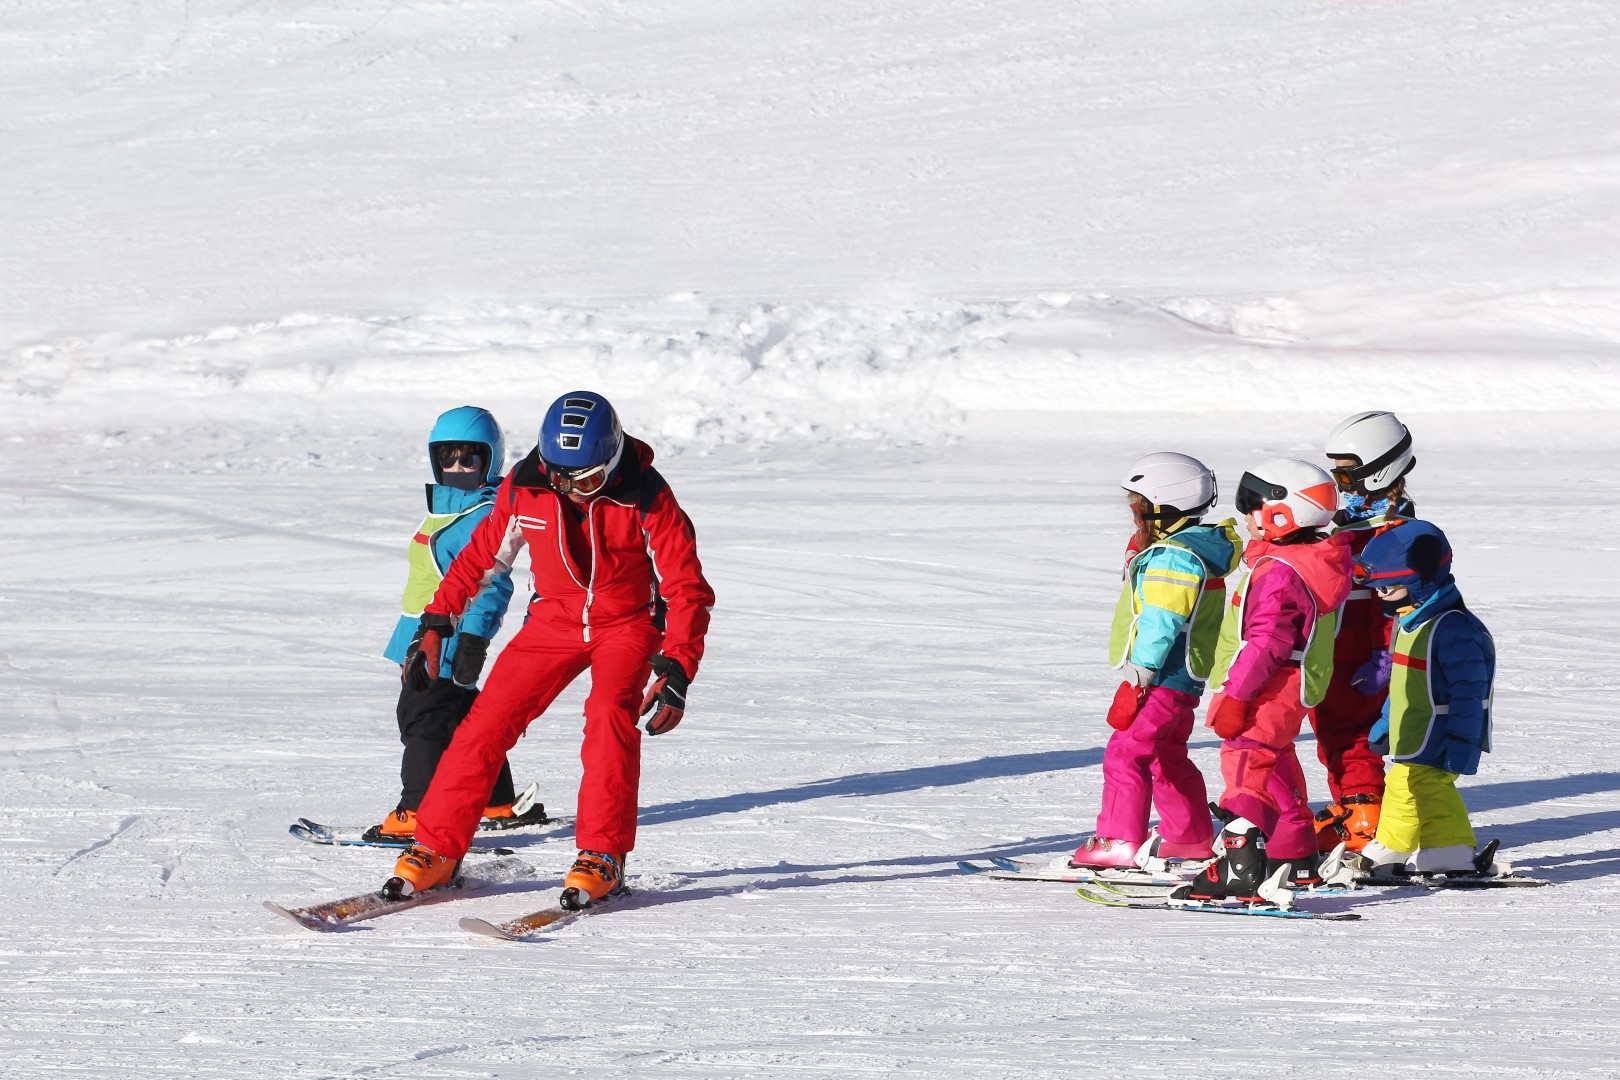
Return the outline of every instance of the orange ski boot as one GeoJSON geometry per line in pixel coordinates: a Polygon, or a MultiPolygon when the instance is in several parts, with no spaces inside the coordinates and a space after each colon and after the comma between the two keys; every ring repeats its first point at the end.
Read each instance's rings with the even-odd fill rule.
{"type": "Polygon", "coordinates": [[[1315,814],[1315,826],[1319,852],[1324,854],[1332,851],[1339,843],[1348,841],[1348,833],[1344,825],[1351,812],[1342,804],[1336,802],[1330,804],[1315,814]]]}
{"type": "Polygon", "coordinates": [[[1362,794],[1345,797],[1343,805],[1348,814],[1342,825],[1346,834],[1344,838],[1347,849],[1351,851],[1360,851],[1376,837],[1381,811],[1381,796],[1377,794],[1362,794]]]}
{"type": "Polygon", "coordinates": [[[448,884],[456,879],[461,861],[441,856],[418,844],[412,844],[396,862],[393,875],[383,886],[382,894],[386,899],[397,900],[448,884]]]}
{"type": "Polygon", "coordinates": [[[548,824],[551,820],[541,802],[527,800],[528,793],[521,797],[516,802],[497,806],[485,807],[479,827],[483,830],[502,830],[548,824]]]}
{"type": "Polygon", "coordinates": [[[397,809],[387,816],[381,824],[368,828],[361,838],[369,842],[386,841],[404,842],[408,843],[414,840],[416,825],[416,814],[415,810],[397,809]]]}
{"type": "Polygon", "coordinates": [[[623,868],[625,856],[581,850],[564,881],[564,888],[559,903],[566,910],[578,910],[608,897],[626,891],[623,884],[623,868]]]}

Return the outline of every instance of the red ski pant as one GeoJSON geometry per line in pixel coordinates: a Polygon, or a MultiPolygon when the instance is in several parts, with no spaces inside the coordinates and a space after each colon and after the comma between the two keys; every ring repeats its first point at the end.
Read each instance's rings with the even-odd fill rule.
{"type": "Polygon", "coordinates": [[[1326,770],[1329,789],[1335,803],[1349,796],[1368,794],[1382,796],[1386,784],[1383,758],[1369,747],[1368,734],[1380,715],[1387,690],[1368,697],[1350,685],[1350,679],[1368,657],[1362,657],[1359,662],[1352,658],[1341,661],[1336,658],[1333,676],[1324,700],[1311,711],[1311,723],[1316,733],[1318,757],[1326,770]]]}
{"type": "Polygon", "coordinates": [[[592,629],[590,642],[581,641],[578,626],[565,629],[532,619],[500,653],[479,696],[445,752],[417,814],[417,841],[442,856],[459,859],[464,856],[478,825],[487,795],[507,753],[529,726],[575,678],[589,669],[592,684],[584,705],[583,774],[577,802],[576,843],[580,849],[620,854],[633,850],[636,830],[641,736],[637,723],[642,696],[651,672],[649,660],[658,651],[662,635],[649,621],[592,629]]]}
{"type": "Polygon", "coordinates": [[[1187,744],[1195,722],[1196,696],[1161,686],[1150,687],[1134,720],[1126,730],[1112,733],[1103,760],[1104,792],[1096,830],[1098,836],[1140,843],[1148,838],[1150,803],[1156,805],[1160,815],[1159,832],[1167,840],[1177,844],[1209,845],[1213,837],[1204,778],[1188,756],[1187,744]]]}
{"type": "Polygon", "coordinates": [[[1370,659],[1374,651],[1387,645],[1388,621],[1370,594],[1349,599],[1343,607],[1334,644],[1333,674],[1325,699],[1311,711],[1311,723],[1317,735],[1317,754],[1326,771],[1330,794],[1336,803],[1350,796],[1367,794],[1381,796],[1385,788],[1384,759],[1369,748],[1367,736],[1380,715],[1387,691],[1365,696],[1349,682],[1370,659]]]}

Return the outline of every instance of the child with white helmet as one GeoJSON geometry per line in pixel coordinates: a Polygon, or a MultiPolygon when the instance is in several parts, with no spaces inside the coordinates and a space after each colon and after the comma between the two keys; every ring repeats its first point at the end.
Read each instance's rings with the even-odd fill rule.
{"type": "MultiPolygon", "coordinates": [[[[1334,650],[1334,673],[1323,700],[1310,712],[1320,760],[1326,770],[1331,803],[1316,815],[1319,850],[1328,851],[1341,841],[1352,851],[1360,850],[1376,834],[1385,784],[1383,760],[1369,745],[1368,735],[1386,698],[1390,671],[1390,618],[1382,612],[1370,588],[1354,586],[1341,610],[1334,650]]],[[[1352,553],[1360,553],[1373,537],[1416,513],[1405,494],[1406,478],[1416,463],[1409,429],[1391,412],[1366,410],[1347,417],[1328,436],[1324,449],[1340,496],[1334,528],[1350,535],[1352,553]]]]}
{"type": "Polygon", "coordinates": [[[1217,501],[1216,477],[1203,463],[1182,453],[1153,453],[1132,464],[1122,482],[1136,524],[1110,640],[1110,663],[1123,675],[1106,718],[1114,731],[1105,750],[1103,799],[1095,834],[1084,842],[1070,860],[1074,866],[1122,867],[1150,859],[1207,859],[1211,850],[1212,828],[1204,779],[1186,753],[1197,706],[1213,663],[1225,601],[1225,577],[1237,568],[1241,546],[1232,520],[1206,526],[1201,520],[1217,501]],[[1158,808],[1160,824],[1149,830],[1150,804],[1158,808]]]}
{"type": "Polygon", "coordinates": [[[1178,899],[1261,901],[1261,885],[1280,871],[1284,885],[1311,885],[1320,881],[1313,823],[1294,746],[1308,707],[1318,703],[1331,675],[1335,613],[1348,591],[1351,560],[1348,536],[1324,534],[1338,506],[1334,481],[1321,467],[1293,458],[1268,460],[1242,476],[1235,501],[1252,537],[1242,556],[1248,572],[1236,588],[1222,626],[1220,646],[1210,681],[1217,687],[1206,721],[1223,740],[1221,759],[1225,788],[1218,807],[1225,824],[1216,846],[1220,857],[1201,876],[1172,894],[1178,899]]]}

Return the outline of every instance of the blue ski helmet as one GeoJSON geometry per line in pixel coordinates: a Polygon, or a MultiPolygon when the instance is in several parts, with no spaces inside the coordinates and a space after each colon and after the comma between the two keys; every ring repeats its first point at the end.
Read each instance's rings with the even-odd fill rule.
{"type": "Polygon", "coordinates": [[[1421,603],[1451,581],[1452,549],[1443,532],[1433,524],[1423,520],[1407,520],[1373,537],[1354,562],[1354,581],[1360,585],[1378,588],[1405,585],[1416,602],[1421,603]]]}
{"type": "Polygon", "coordinates": [[[430,432],[428,442],[431,466],[435,483],[444,484],[443,472],[438,459],[437,445],[448,443],[471,443],[484,447],[485,484],[498,484],[504,472],[505,452],[504,440],[499,424],[490,412],[479,407],[463,406],[448,411],[439,416],[430,432]]]}
{"type": "Polygon", "coordinates": [[[615,410],[605,397],[591,391],[575,391],[557,398],[547,410],[541,424],[538,447],[541,459],[549,466],[570,472],[606,464],[610,473],[616,464],[623,448],[623,433],[615,410]]]}

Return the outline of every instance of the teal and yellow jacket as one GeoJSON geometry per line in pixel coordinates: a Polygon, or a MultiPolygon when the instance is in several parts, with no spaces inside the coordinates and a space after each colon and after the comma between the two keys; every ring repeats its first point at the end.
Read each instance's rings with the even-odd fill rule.
{"type": "Polygon", "coordinates": [[[1153,683],[1199,697],[1213,666],[1226,599],[1226,579],[1240,564],[1242,545],[1232,519],[1212,525],[1194,524],[1158,540],[1135,555],[1127,565],[1110,637],[1110,664],[1117,669],[1129,663],[1157,672],[1153,683]]]}

